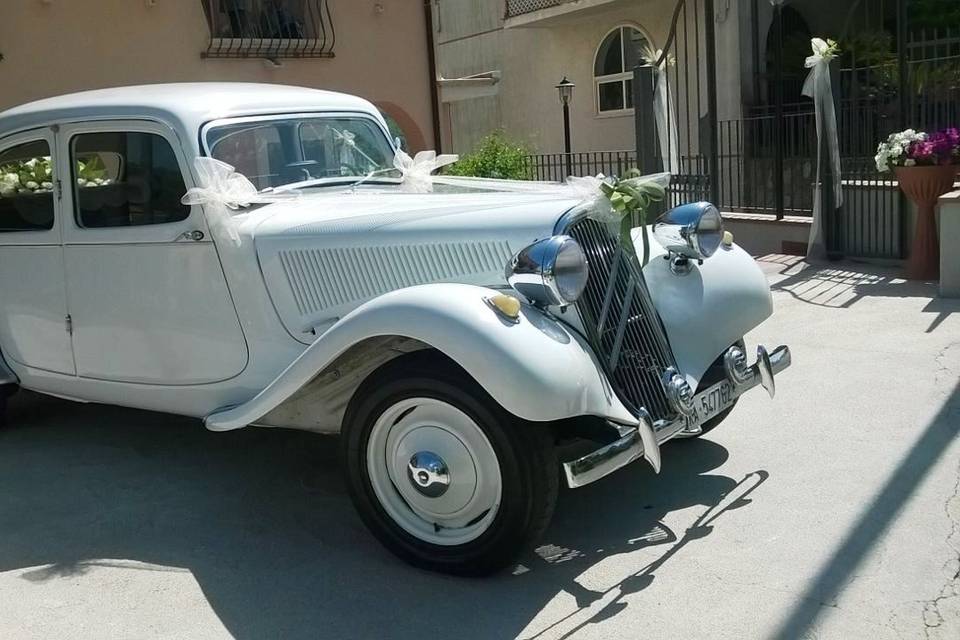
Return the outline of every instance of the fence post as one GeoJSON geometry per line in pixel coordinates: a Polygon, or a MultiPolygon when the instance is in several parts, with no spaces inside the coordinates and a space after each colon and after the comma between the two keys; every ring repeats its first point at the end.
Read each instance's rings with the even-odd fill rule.
{"type": "MultiPolygon", "coordinates": [[[[908,32],[907,25],[908,15],[907,0],[897,0],[896,7],[896,36],[898,63],[899,107],[898,127],[901,131],[907,128],[910,124],[911,97],[910,93],[909,68],[907,50],[908,32]]],[[[905,194],[898,189],[897,199],[900,239],[899,253],[901,258],[906,258],[908,252],[906,239],[908,234],[907,203],[905,194]]]]}
{"type": "Polygon", "coordinates": [[[776,37],[775,48],[776,54],[774,87],[775,85],[775,113],[773,128],[775,152],[773,178],[776,215],[776,219],[783,219],[785,211],[784,163],[784,147],[783,142],[784,116],[783,57],[784,59],[782,3],[777,3],[774,7],[774,21],[776,37]]]}
{"type": "Polygon", "coordinates": [[[708,163],[710,178],[710,201],[718,207],[722,207],[720,200],[720,187],[717,98],[716,32],[716,16],[714,8],[714,0],[704,0],[705,43],[707,98],[707,130],[706,135],[709,142],[709,150],[708,163]]]}
{"type": "Polygon", "coordinates": [[[659,171],[655,151],[657,143],[653,109],[654,96],[653,79],[653,66],[642,66],[638,63],[633,69],[632,96],[634,110],[636,155],[638,167],[641,173],[645,175],[659,171]]]}

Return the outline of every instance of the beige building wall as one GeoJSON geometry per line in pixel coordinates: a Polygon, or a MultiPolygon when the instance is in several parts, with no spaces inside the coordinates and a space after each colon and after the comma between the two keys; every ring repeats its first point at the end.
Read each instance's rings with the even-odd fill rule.
{"type": "MultiPolygon", "coordinates": [[[[445,78],[458,78],[489,71],[502,72],[497,95],[448,103],[441,107],[441,127],[445,149],[461,153],[468,151],[481,136],[499,127],[540,154],[563,151],[562,112],[554,86],[565,76],[577,85],[571,105],[572,146],[574,151],[627,150],[634,148],[634,126],[632,112],[610,115],[597,113],[593,71],[594,58],[604,36],[619,25],[633,25],[646,34],[656,50],[665,46],[676,0],[583,0],[560,8],[567,13],[517,27],[516,20],[504,20],[504,0],[436,0],[434,20],[438,73],[445,78]]],[[[742,20],[740,3],[720,4],[716,18],[718,61],[718,118],[740,118],[740,46],[738,37],[742,20]]]]}
{"type": "Polygon", "coordinates": [[[428,35],[423,0],[328,0],[337,37],[332,59],[281,59],[279,68],[265,59],[201,59],[211,39],[201,0],[3,0],[0,17],[0,109],[32,100],[79,90],[134,84],[185,81],[243,81],[288,84],[347,92],[367,98],[398,120],[412,149],[435,148],[428,50],[428,35]]]}

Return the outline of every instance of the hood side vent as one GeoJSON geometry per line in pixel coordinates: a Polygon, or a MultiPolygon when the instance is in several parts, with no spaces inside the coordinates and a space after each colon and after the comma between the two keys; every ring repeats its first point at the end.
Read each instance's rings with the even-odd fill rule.
{"type": "Polygon", "coordinates": [[[278,251],[278,257],[299,313],[304,316],[370,299],[397,289],[423,284],[452,281],[461,282],[468,276],[502,276],[504,266],[512,254],[507,241],[486,241],[471,243],[437,243],[344,248],[305,248],[278,251]]]}

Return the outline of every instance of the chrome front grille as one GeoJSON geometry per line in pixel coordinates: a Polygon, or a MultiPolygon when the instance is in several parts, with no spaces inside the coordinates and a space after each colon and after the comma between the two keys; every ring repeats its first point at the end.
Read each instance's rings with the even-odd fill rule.
{"type": "Polygon", "coordinates": [[[622,401],[633,411],[644,408],[655,421],[672,419],[676,412],[671,408],[661,381],[662,373],[674,364],[672,352],[651,298],[636,258],[623,249],[618,238],[608,230],[606,224],[587,218],[575,222],[566,232],[580,244],[588,260],[590,271],[585,291],[577,303],[585,327],[596,351],[622,401]]]}

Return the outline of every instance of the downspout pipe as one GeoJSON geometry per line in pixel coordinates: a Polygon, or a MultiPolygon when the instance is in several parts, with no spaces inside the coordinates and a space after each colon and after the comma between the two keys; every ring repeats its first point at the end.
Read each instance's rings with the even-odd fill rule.
{"type": "Polygon", "coordinates": [[[434,147],[438,154],[443,152],[442,145],[440,119],[440,107],[437,80],[439,76],[437,72],[434,32],[434,23],[432,5],[433,0],[424,0],[424,11],[428,50],[429,83],[431,100],[431,112],[434,140],[434,147]]]}

